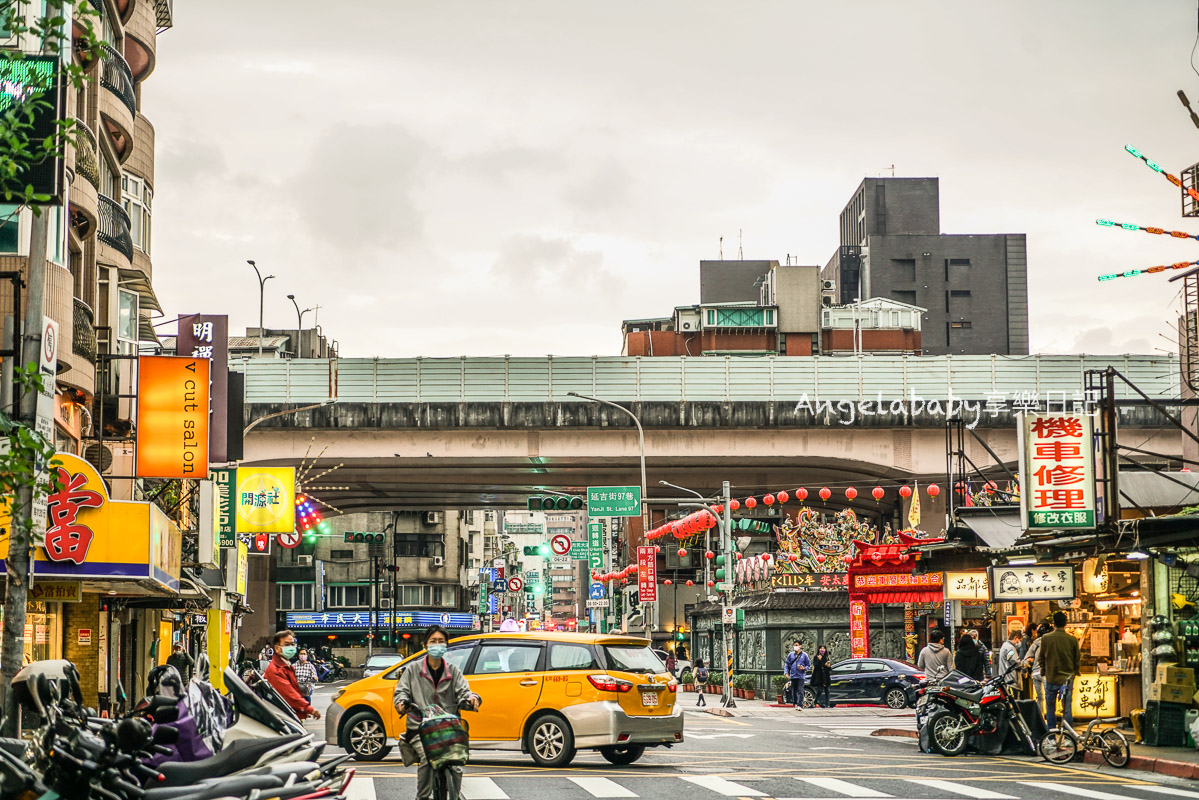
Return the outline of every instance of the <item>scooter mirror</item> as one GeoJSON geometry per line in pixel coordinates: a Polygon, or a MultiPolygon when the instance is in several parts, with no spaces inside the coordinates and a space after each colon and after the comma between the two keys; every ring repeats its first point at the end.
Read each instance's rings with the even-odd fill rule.
{"type": "Polygon", "coordinates": [[[151,738],[151,732],[149,724],[144,720],[137,718],[128,718],[120,721],[116,726],[117,746],[124,753],[134,753],[144,748],[151,738]]]}
{"type": "Polygon", "coordinates": [[[179,730],[172,725],[160,725],[154,728],[153,737],[153,743],[161,745],[166,745],[175,744],[179,738],[179,730]]]}

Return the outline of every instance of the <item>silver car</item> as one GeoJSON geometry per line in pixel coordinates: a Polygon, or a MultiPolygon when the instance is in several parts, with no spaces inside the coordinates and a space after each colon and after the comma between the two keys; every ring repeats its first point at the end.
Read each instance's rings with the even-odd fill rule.
{"type": "Polygon", "coordinates": [[[370,677],[385,671],[396,664],[403,660],[406,656],[394,654],[382,654],[370,656],[363,667],[363,678],[370,677]]]}

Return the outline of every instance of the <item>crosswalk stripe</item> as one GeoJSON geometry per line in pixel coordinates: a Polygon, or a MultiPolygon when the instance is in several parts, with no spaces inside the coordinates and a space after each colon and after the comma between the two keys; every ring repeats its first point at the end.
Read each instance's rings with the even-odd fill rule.
{"type": "Polygon", "coordinates": [[[373,778],[356,776],[351,779],[343,796],[347,800],[376,800],[376,794],[373,778]]]}
{"type": "Polygon", "coordinates": [[[1095,800],[1134,800],[1128,796],[1113,794],[1065,784],[1045,782],[1022,782],[1022,785],[1038,788],[1048,791],[1055,791],[1095,800]]]}
{"type": "Polygon", "coordinates": [[[483,777],[463,777],[461,784],[461,793],[466,800],[509,800],[509,796],[491,778],[483,777]]]}
{"type": "Polygon", "coordinates": [[[1191,798],[1199,798],[1199,793],[1179,789],[1172,786],[1143,785],[1136,787],[1141,790],[1191,798]]]}
{"type": "Polygon", "coordinates": [[[892,795],[834,778],[813,778],[801,777],[795,779],[814,786],[852,798],[890,798],[892,795]]]}
{"type": "Polygon", "coordinates": [[[706,775],[702,776],[682,776],[683,780],[725,796],[734,797],[762,797],[766,796],[763,792],[735,783],[713,775],[706,775]]]}
{"type": "Polygon", "coordinates": [[[639,796],[609,779],[601,777],[570,777],[569,780],[586,791],[592,796],[598,798],[635,798],[639,796]]]}
{"type": "Polygon", "coordinates": [[[907,782],[950,793],[960,795],[977,800],[1017,800],[1012,796],[965,784],[933,779],[906,779],[907,782]]]}

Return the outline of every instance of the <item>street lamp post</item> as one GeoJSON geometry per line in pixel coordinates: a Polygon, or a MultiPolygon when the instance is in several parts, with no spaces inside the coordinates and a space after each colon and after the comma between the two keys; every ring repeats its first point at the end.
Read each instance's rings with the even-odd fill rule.
{"type": "Polygon", "coordinates": [[[301,310],[293,294],[288,294],[287,298],[292,301],[297,313],[297,326],[295,346],[296,358],[300,358],[300,350],[301,346],[300,341],[302,329],[302,319],[304,314],[314,309],[308,308],[301,310]]]}
{"type": "Polygon", "coordinates": [[[272,275],[262,276],[254,260],[247,260],[247,263],[253,267],[258,278],[260,289],[260,308],[258,346],[258,354],[260,358],[263,353],[264,296],[264,286],[266,281],[275,277],[272,275]]]}
{"type": "MultiPolygon", "coordinates": [[[[638,416],[629,409],[616,403],[599,398],[580,394],[572,391],[567,393],[568,396],[591,401],[615,408],[629,415],[637,427],[639,439],[640,470],[641,486],[641,517],[643,528],[643,535],[648,532],[647,487],[645,457],[644,434],[643,428],[638,416]]],[[[647,631],[651,627],[647,621],[647,631]]]]}

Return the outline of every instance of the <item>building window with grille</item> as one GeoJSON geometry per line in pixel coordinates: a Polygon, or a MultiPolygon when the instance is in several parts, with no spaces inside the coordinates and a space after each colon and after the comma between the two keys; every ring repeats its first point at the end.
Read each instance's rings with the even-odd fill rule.
{"type": "Polygon", "coordinates": [[[314,596],[314,585],[310,583],[279,583],[277,587],[277,609],[283,611],[307,611],[314,610],[313,600],[314,596]]]}
{"type": "Polygon", "coordinates": [[[418,534],[395,534],[395,541],[396,555],[403,557],[444,557],[444,542],[438,537],[434,537],[418,534]]]}
{"type": "Polygon", "coordinates": [[[130,222],[130,233],[134,246],[148,256],[150,252],[152,191],[143,179],[124,173],[122,177],[122,206],[128,215],[130,222]]]}

